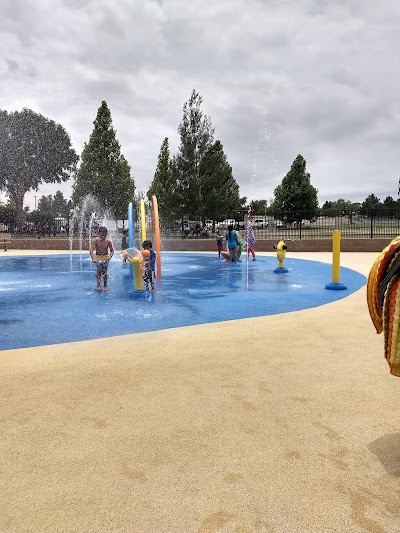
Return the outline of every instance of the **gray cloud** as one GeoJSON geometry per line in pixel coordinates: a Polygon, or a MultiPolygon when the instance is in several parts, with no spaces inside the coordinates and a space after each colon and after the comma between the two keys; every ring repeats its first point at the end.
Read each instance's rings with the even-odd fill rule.
{"type": "MultiPolygon", "coordinates": [[[[177,128],[182,116],[182,107],[194,87],[203,97],[203,111],[210,117],[215,128],[215,137],[221,140],[243,196],[269,199],[299,152],[305,157],[313,185],[318,188],[320,201],[342,197],[361,201],[372,192],[383,198],[397,195],[399,122],[399,28],[400,8],[395,0],[386,0],[376,3],[347,0],[332,2],[317,0],[193,0],[189,3],[182,0],[118,0],[114,3],[104,0],[38,0],[28,4],[21,0],[3,0],[0,24],[0,44],[3,52],[0,61],[0,106],[8,111],[29,107],[65,125],[78,152],[89,138],[97,110],[103,98],[108,102],[124,155],[129,161],[139,190],[147,189],[153,177],[162,139],[169,137],[171,150],[176,152],[179,142],[177,128]]],[[[61,185],[41,187],[39,194],[53,194],[61,185]]],[[[71,183],[61,186],[68,195],[71,183]]],[[[33,205],[32,194],[27,199],[33,205]]]]}

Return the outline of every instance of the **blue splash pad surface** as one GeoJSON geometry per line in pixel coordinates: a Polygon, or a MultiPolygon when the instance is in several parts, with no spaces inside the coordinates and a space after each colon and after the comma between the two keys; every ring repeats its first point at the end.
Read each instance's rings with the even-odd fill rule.
{"type": "Polygon", "coordinates": [[[347,286],[347,290],[337,291],[326,290],[325,285],[331,281],[332,269],[330,264],[313,261],[287,258],[284,265],[290,271],[286,274],[274,274],[278,259],[274,257],[261,257],[256,261],[228,264],[214,254],[183,254],[162,253],[162,280],[157,281],[156,292],[146,298],[130,299],[131,287],[130,266],[115,258],[109,265],[109,292],[96,292],[95,287],[95,266],[86,255],[73,255],[13,257],[0,259],[0,350],[68,342],[165,329],[183,326],[284,313],[318,306],[344,298],[364,285],[367,279],[358,272],[342,267],[340,281],[347,286]]]}

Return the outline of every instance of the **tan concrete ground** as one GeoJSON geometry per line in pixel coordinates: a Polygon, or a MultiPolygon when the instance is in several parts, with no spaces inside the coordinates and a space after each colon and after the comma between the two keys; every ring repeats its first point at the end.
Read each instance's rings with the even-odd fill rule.
{"type": "MultiPolygon", "coordinates": [[[[369,317],[364,288],[339,302],[300,312],[63,345],[0,352],[0,532],[5,533],[182,533],[400,532],[400,462],[399,379],[391,376],[383,356],[383,337],[376,335],[369,317]]],[[[367,274],[377,254],[342,254],[342,264],[367,274]]],[[[296,254],[297,257],[331,261],[331,253],[296,254]]]]}

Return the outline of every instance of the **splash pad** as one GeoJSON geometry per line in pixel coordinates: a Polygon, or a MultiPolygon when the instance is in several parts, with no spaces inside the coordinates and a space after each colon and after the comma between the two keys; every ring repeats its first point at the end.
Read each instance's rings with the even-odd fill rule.
{"type": "Polygon", "coordinates": [[[0,350],[62,343],[158,330],[198,324],[285,313],[318,306],[344,298],[365,284],[365,276],[346,268],[342,268],[342,276],[346,282],[348,291],[325,291],[325,285],[331,271],[331,264],[299,259],[286,259],[285,265],[290,272],[277,276],[274,272],[276,257],[269,256],[250,263],[226,264],[214,254],[163,253],[163,277],[158,283],[156,292],[148,298],[134,301],[129,298],[129,270],[116,255],[109,264],[109,289],[107,293],[95,291],[95,267],[88,256],[71,255],[14,257],[0,258],[0,323],[1,327],[0,350]]]}

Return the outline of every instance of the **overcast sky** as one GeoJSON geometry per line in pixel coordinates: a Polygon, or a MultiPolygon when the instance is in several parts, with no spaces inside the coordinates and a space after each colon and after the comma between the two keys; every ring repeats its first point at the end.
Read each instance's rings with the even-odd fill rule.
{"type": "MultiPolygon", "coordinates": [[[[28,107],[63,125],[68,132],[78,155],[91,134],[95,117],[102,100],[107,101],[123,154],[131,166],[137,190],[147,190],[153,178],[162,141],[168,136],[172,155],[180,144],[177,128],[182,118],[182,108],[194,88],[203,96],[202,109],[210,118],[240,187],[240,194],[251,199],[269,199],[299,153],[306,159],[312,183],[319,191],[319,202],[341,198],[362,202],[372,192],[382,199],[389,195],[397,199],[400,143],[400,1],[394,0],[151,0],[0,0],[0,108],[11,111],[28,107]]],[[[26,195],[25,204],[34,209],[34,195],[52,194],[61,189],[69,199],[72,183],[48,185],[26,195]]]]}

